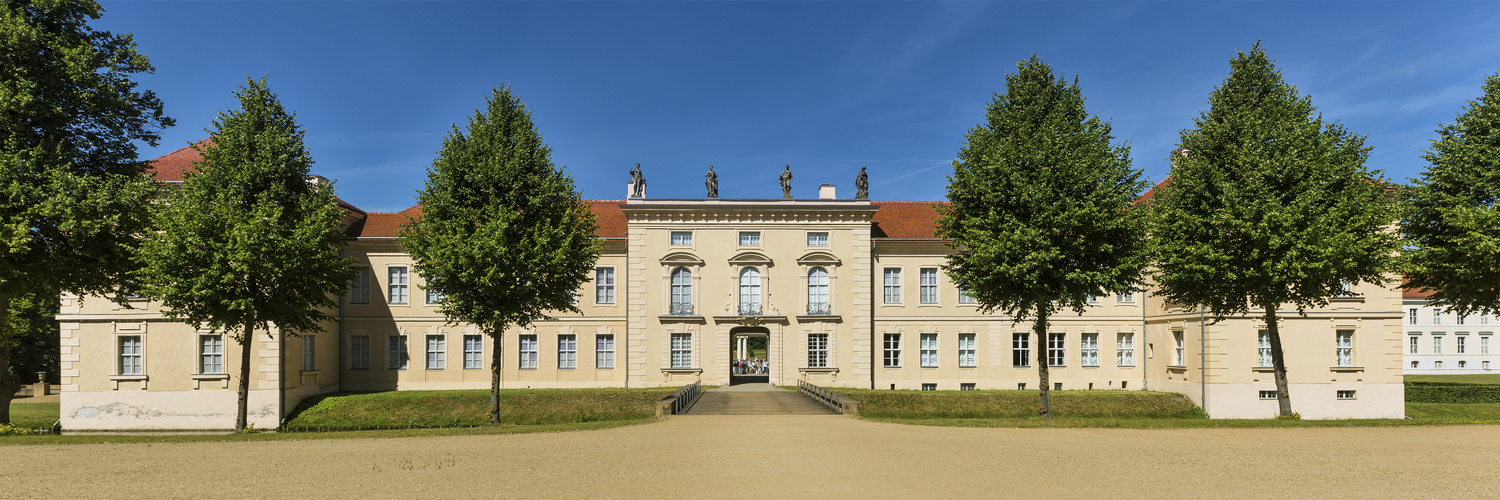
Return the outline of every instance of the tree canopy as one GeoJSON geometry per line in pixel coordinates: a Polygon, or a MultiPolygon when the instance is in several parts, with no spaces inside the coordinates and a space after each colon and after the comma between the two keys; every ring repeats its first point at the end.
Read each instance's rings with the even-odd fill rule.
{"type": "Polygon", "coordinates": [[[144,175],[145,164],[137,159],[136,142],[157,145],[159,130],[174,124],[162,111],[162,103],[152,92],[135,88],[134,75],[154,71],[147,57],[138,51],[131,37],[92,29],[88,23],[99,18],[103,10],[93,1],[17,1],[0,4],[0,424],[9,422],[9,402],[21,380],[10,364],[11,357],[35,359],[35,343],[23,342],[9,317],[17,297],[56,295],[64,291],[84,295],[114,295],[117,299],[138,237],[147,227],[149,201],[155,192],[144,175]]]}
{"type": "Polygon", "coordinates": [[[1423,157],[1429,164],[1427,170],[1404,191],[1407,207],[1401,231],[1410,245],[1405,254],[1408,262],[1406,289],[1430,290],[1429,303],[1462,315],[1478,313],[1500,315],[1500,203],[1500,111],[1500,74],[1485,79],[1482,96],[1470,102],[1451,124],[1443,124],[1423,157]]]}
{"type": "Polygon", "coordinates": [[[983,312],[1002,311],[1019,321],[1034,320],[1044,413],[1050,416],[1046,351],[1047,317],[1068,308],[1082,314],[1089,298],[1138,287],[1146,261],[1143,242],[1146,214],[1129,207],[1146,185],[1131,165],[1128,146],[1115,143],[1110,123],[1088,114],[1076,78],[1070,84],[1035,56],[1018,63],[1018,71],[1006,76],[1006,93],[996,94],[987,109],[986,122],[970,129],[948,181],[948,206],[939,205],[939,236],[952,239],[953,252],[944,268],[955,283],[974,298],[983,312]]]}
{"type": "Polygon", "coordinates": [[[249,80],[235,93],[241,108],[219,113],[209,132],[211,140],[194,146],[203,156],[153,218],[155,228],[141,248],[140,282],[146,295],[162,302],[162,314],[231,335],[241,346],[238,429],[245,428],[251,340],[253,332],[273,325],[286,335],[321,331],[323,322],[333,319],[324,311],[338,306],[334,299],[353,279],[352,260],[337,256],[344,236],[338,231],[343,215],[330,183],[308,178],[312,160],[303,140],[304,133],[264,80],[249,80]]]}
{"type": "Polygon", "coordinates": [[[498,397],[503,332],[510,327],[524,327],[547,317],[549,312],[576,311],[575,292],[590,278],[601,247],[595,237],[596,219],[567,173],[553,165],[549,152],[523,103],[506,87],[494,88],[483,109],[475,111],[464,130],[454,124],[428,171],[428,180],[418,196],[423,215],[400,230],[400,242],[414,260],[414,269],[426,279],[426,288],[442,295],[439,310],[451,321],[472,324],[493,338],[491,419],[499,424],[498,397]]]}
{"type": "Polygon", "coordinates": [[[1263,313],[1270,334],[1282,415],[1291,415],[1276,310],[1288,303],[1300,312],[1327,304],[1329,298],[1343,294],[1348,287],[1361,282],[1387,284],[1397,249],[1395,200],[1379,173],[1363,166],[1369,152],[1363,138],[1335,122],[1325,122],[1308,99],[1285,81],[1258,42],[1249,53],[1240,52],[1230,63],[1230,76],[1209,95],[1210,108],[1195,119],[1195,127],[1181,131],[1180,148],[1172,157],[1171,179],[1158,189],[1151,201],[1153,216],[1151,232],[1155,255],[1157,294],[1171,303],[1202,307],[1216,320],[1256,311],[1263,313]]]}

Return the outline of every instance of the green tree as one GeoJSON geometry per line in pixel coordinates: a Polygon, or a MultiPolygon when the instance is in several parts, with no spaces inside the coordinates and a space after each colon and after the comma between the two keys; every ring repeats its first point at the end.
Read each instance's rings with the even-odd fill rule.
{"type": "Polygon", "coordinates": [[[1386,193],[1388,185],[1363,165],[1370,150],[1359,136],[1316,114],[1310,99],[1285,82],[1258,42],[1248,54],[1241,52],[1230,61],[1231,73],[1210,95],[1210,109],[1195,119],[1196,128],[1181,131],[1179,154],[1173,154],[1170,181],[1152,198],[1152,234],[1159,294],[1169,302],[1203,308],[1216,321],[1254,311],[1263,314],[1270,339],[1280,414],[1292,415],[1277,311],[1283,304],[1293,304],[1301,316],[1307,308],[1326,306],[1328,299],[1361,282],[1387,284],[1398,244],[1392,226],[1396,216],[1395,198],[1386,193]]]}
{"type": "Polygon", "coordinates": [[[304,132],[262,80],[248,80],[236,93],[241,109],[219,113],[210,132],[211,145],[196,146],[203,157],[152,219],[156,230],[146,237],[141,249],[140,281],[145,294],[162,302],[163,314],[230,335],[241,346],[236,431],[245,429],[253,331],[275,325],[285,336],[320,331],[322,322],[333,319],[323,310],[337,307],[333,297],[343,291],[353,277],[352,260],[336,256],[343,237],[339,230],[342,214],[330,184],[310,181],[308,174],[312,161],[303,141],[304,132]]]}
{"type": "Polygon", "coordinates": [[[1484,82],[1482,96],[1468,105],[1452,124],[1443,125],[1437,130],[1439,137],[1423,157],[1431,166],[1404,192],[1408,203],[1402,226],[1403,235],[1412,247],[1405,254],[1409,264],[1407,289],[1430,290],[1429,303],[1462,315],[1484,313],[1500,315],[1500,203],[1500,112],[1500,75],[1491,75],[1484,82]]]}
{"type": "MultiPolygon", "coordinates": [[[[162,113],[162,103],[152,92],[137,89],[132,75],[153,71],[146,56],[138,52],[131,36],[93,30],[87,23],[100,17],[102,9],[92,1],[16,1],[0,3],[0,423],[9,423],[9,403],[22,381],[11,361],[36,359],[47,355],[30,351],[46,345],[26,340],[37,331],[18,327],[11,317],[22,297],[56,296],[65,291],[82,295],[114,295],[118,300],[124,274],[130,271],[132,250],[147,224],[149,203],[154,192],[137,156],[136,141],[155,146],[159,138],[157,131],[174,123],[162,113]]],[[[55,308],[56,301],[39,301],[55,308]]]]}
{"type": "Polygon", "coordinates": [[[1146,185],[1131,165],[1128,146],[1112,144],[1111,124],[1087,113],[1077,78],[1070,84],[1035,56],[1019,62],[1017,72],[1006,75],[1006,92],[995,95],[987,109],[986,122],[969,130],[948,183],[949,206],[939,205],[939,233],[955,250],[944,267],[956,284],[974,298],[983,312],[1003,311],[1017,322],[1033,319],[1041,392],[1041,415],[1051,417],[1049,367],[1046,347],[1049,317],[1068,308],[1082,315],[1090,297],[1137,288],[1147,260],[1143,240],[1146,218],[1143,212],[1129,207],[1146,185]]]}
{"type": "Polygon", "coordinates": [[[428,171],[428,180],[418,196],[424,215],[401,229],[399,241],[414,260],[415,270],[426,278],[427,288],[443,296],[439,309],[452,322],[470,323],[492,338],[492,389],[490,409],[491,422],[499,424],[499,395],[503,333],[508,327],[524,327],[546,318],[549,311],[579,312],[574,302],[576,290],[590,278],[601,247],[595,238],[596,220],[588,206],[582,202],[571,177],[551,163],[550,153],[521,101],[506,87],[494,89],[484,108],[470,117],[466,132],[454,125],[428,171]]]}

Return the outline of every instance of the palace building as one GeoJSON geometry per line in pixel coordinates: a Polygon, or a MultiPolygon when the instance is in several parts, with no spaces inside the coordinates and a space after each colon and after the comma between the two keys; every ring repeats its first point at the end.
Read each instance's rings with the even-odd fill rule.
{"type": "MultiPolygon", "coordinates": [[[[1038,339],[1030,323],[980,311],[940,270],[951,249],[934,235],[936,215],[932,202],[842,200],[826,185],[817,199],[658,199],[590,200],[604,245],[593,279],[577,292],[581,314],[566,314],[502,334],[505,388],[559,388],[680,386],[696,381],[716,386],[751,380],[789,386],[802,379],[821,386],[903,390],[1038,389],[1037,351],[1046,352],[1054,390],[1162,390],[1184,394],[1215,418],[1269,418],[1277,412],[1267,339],[1260,319],[1246,316],[1212,324],[1195,310],[1165,303],[1146,291],[1097,297],[1082,315],[1066,312],[1051,319],[1052,331],[1038,339]]],[[[360,274],[321,333],[284,339],[276,329],[257,333],[252,343],[251,423],[272,429],[305,397],[326,392],[489,388],[492,341],[471,326],[447,324],[395,234],[408,217],[421,218],[420,206],[397,213],[367,213],[346,205],[347,245],[340,252],[356,260],[360,274]]],[[[157,303],[142,299],[123,309],[102,298],[64,297],[62,311],[62,426],[69,430],[228,429],[235,419],[239,345],[227,336],[161,317],[157,303]]],[[[1403,297],[1398,289],[1363,283],[1319,310],[1280,313],[1294,409],[1307,418],[1402,418],[1403,297]]],[[[178,182],[198,153],[188,147],[152,161],[158,182],[178,182]]]]}

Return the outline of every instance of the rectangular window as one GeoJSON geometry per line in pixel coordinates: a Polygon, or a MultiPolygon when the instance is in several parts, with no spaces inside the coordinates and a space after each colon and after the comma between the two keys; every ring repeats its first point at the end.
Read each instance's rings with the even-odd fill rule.
{"type": "Polygon", "coordinates": [[[371,273],[369,267],[361,267],[357,269],[355,278],[351,283],[350,289],[349,302],[353,304],[365,304],[369,303],[370,284],[371,273]]]}
{"type": "Polygon", "coordinates": [[[1012,351],[1013,357],[1013,366],[1018,367],[1029,367],[1030,359],[1029,334],[1025,333],[1013,333],[1013,347],[1012,351]]]}
{"type": "Polygon", "coordinates": [[[1083,366],[1098,366],[1098,333],[1082,333],[1080,344],[1081,348],[1081,360],[1080,364],[1083,366]]]}
{"type": "Polygon", "coordinates": [[[439,292],[435,290],[431,289],[425,289],[425,304],[438,304],[443,300],[443,295],[439,292]]]}
{"type": "Polygon", "coordinates": [[[388,293],[388,302],[392,304],[404,304],[408,303],[408,269],[405,267],[392,267],[388,269],[389,276],[388,293]]]}
{"type": "Polygon", "coordinates": [[[1433,320],[1432,325],[1442,325],[1442,315],[1443,313],[1441,309],[1433,308],[1433,320]]]}
{"type": "Polygon", "coordinates": [[[1455,314],[1455,325],[1465,325],[1466,316],[1458,314],[1455,314]]]}
{"type": "Polygon", "coordinates": [[[964,391],[969,391],[976,390],[976,383],[961,383],[959,390],[964,391]]]}
{"type": "Polygon", "coordinates": [[[1482,314],[1479,319],[1479,325],[1490,325],[1490,314],[1482,314]]]}
{"type": "Polygon", "coordinates": [[[919,347],[920,363],[922,367],[938,367],[938,343],[936,334],[920,334],[919,339],[919,347]]]}
{"type": "Polygon", "coordinates": [[[761,245],[761,232],[739,232],[739,246],[757,246],[761,245]]]}
{"type": "Polygon", "coordinates": [[[922,304],[934,304],[938,303],[938,270],[935,268],[924,268],[919,270],[919,299],[922,304]]]}
{"type": "Polygon", "coordinates": [[[1272,390],[1261,390],[1258,395],[1260,400],[1273,400],[1277,399],[1277,395],[1276,391],[1272,390]]]}
{"type": "Polygon", "coordinates": [[[683,333],[672,333],[670,340],[670,359],[672,368],[692,368],[692,339],[691,334],[683,333]]]}
{"type": "Polygon", "coordinates": [[[1117,333],[1117,366],[1134,366],[1133,333],[1117,333]]]}
{"type": "Polygon", "coordinates": [[[901,366],[901,334],[884,334],[884,349],[883,366],[887,368],[896,368],[901,366]]]}
{"type": "Polygon", "coordinates": [[[974,367],[977,365],[976,358],[976,334],[972,333],[961,333],[958,337],[958,362],[960,367],[974,367]]]}
{"type": "Polygon", "coordinates": [[[479,369],[483,367],[483,336],[479,335],[463,335],[464,348],[463,369],[479,369]]]}
{"type": "Polygon", "coordinates": [[[1490,337],[1486,336],[1482,336],[1480,339],[1480,354],[1490,354],[1490,337]]]}
{"type": "Polygon", "coordinates": [[[573,334],[558,335],[558,369],[575,369],[577,366],[577,336],[573,334]]]}
{"type": "Polygon", "coordinates": [[[691,246],[693,243],[693,233],[689,231],[671,231],[671,246],[691,246]]]}
{"type": "Polygon", "coordinates": [[[1408,325],[1418,325],[1418,308],[1410,308],[1408,311],[1408,325]]]}
{"type": "Polygon", "coordinates": [[[200,374],[220,374],[224,373],[223,362],[223,335],[200,335],[200,374]]]}
{"type": "Polygon", "coordinates": [[[1354,332],[1351,330],[1338,330],[1336,333],[1336,366],[1343,367],[1350,367],[1354,366],[1353,358],[1352,354],[1353,350],[1353,344],[1352,339],[1354,332]]]}
{"type": "Polygon", "coordinates": [[[1439,336],[1434,336],[1432,341],[1433,349],[1432,354],[1443,354],[1443,337],[1439,336]]]}
{"type": "Polygon", "coordinates": [[[1089,295],[1086,299],[1086,303],[1091,304],[1097,304],[1100,302],[1101,298],[1098,296],[1089,295]]]}
{"type": "Polygon", "coordinates": [[[426,338],[426,369],[431,370],[441,370],[446,368],[446,338],[442,335],[428,335],[426,338]]]}
{"type": "Polygon", "coordinates": [[[118,337],[119,352],[118,375],[142,375],[142,340],[140,335],[133,335],[131,336],[122,336],[118,337]]]}
{"type": "Polygon", "coordinates": [[[1336,390],[1336,400],[1356,400],[1356,390],[1336,390]]]}
{"type": "Polygon", "coordinates": [[[810,368],[826,368],[828,365],[828,334],[808,334],[808,343],[807,366],[810,368]]]}
{"type": "Polygon", "coordinates": [[[1350,281],[1341,281],[1339,288],[1334,296],[1343,298],[1354,297],[1354,283],[1350,281]]]}
{"type": "Polygon", "coordinates": [[[1433,364],[1434,369],[1441,369],[1444,362],[1440,361],[1434,361],[1433,364]]]}
{"type": "Polygon", "coordinates": [[[1121,292],[1117,294],[1117,303],[1134,303],[1134,293],[1131,291],[1127,291],[1125,292],[1121,292]]]}
{"type": "Polygon", "coordinates": [[[961,304],[973,304],[978,303],[967,291],[963,289],[958,289],[958,302],[961,304]]]}
{"type": "Polygon", "coordinates": [[[1273,358],[1270,339],[1270,333],[1266,330],[1260,330],[1258,333],[1258,351],[1257,366],[1262,367],[1268,367],[1273,366],[1273,358]]]}
{"type": "Polygon", "coordinates": [[[1409,354],[1418,354],[1419,337],[1417,336],[1409,336],[1409,354]]]}
{"type": "Polygon", "coordinates": [[[899,304],[901,301],[901,270],[898,268],[884,268],[884,303],[889,304],[899,304]]]}
{"type": "Polygon", "coordinates": [[[519,335],[519,369],[536,369],[538,366],[538,344],[537,335],[519,335]]]}
{"type": "Polygon", "coordinates": [[[403,335],[394,335],[388,337],[388,369],[403,370],[408,369],[407,341],[407,337],[403,335]]]}
{"type": "Polygon", "coordinates": [[[1065,333],[1050,333],[1048,336],[1048,362],[1049,366],[1065,366],[1065,333]]]}
{"type": "Polygon", "coordinates": [[[596,335],[596,368],[603,369],[613,369],[615,366],[615,341],[613,333],[606,335],[596,335]]]}
{"type": "Polygon", "coordinates": [[[1455,338],[1455,352],[1458,354],[1466,354],[1466,336],[1460,335],[1455,338]]]}
{"type": "Polygon", "coordinates": [[[312,371],[316,369],[316,348],[315,335],[307,335],[302,337],[303,343],[303,371],[312,371]]]}
{"type": "Polygon", "coordinates": [[[937,383],[921,383],[921,391],[937,391],[937,383]]]}
{"type": "Polygon", "coordinates": [[[596,276],[595,280],[596,290],[596,304],[614,304],[616,300],[615,295],[615,269],[612,267],[601,267],[596,269],[596,276]]]}
{"type": "Polygon", "coordinates": [[[352,370],[368,370],[370,357],[370,337],[366,335],[356,335],[350,337],[350,347],[349,368],[352,370]]]}
{"type": "Polygon", "coordinates": [[[1174,366],[1185,366],[1185,354],[1184,333],[1180,331],[1173,333],[1175,342],[1174,353],[1174,366]]]}
{"type": "Polygon", "coordinates": [[[807,246],[825,247],[829,245],[828,239],[829,233],[825,232],[809,232],[807,235],[807,246]]]}

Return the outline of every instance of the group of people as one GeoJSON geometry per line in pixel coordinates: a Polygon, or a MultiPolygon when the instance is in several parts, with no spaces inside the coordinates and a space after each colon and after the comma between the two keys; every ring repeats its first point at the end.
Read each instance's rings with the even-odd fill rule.
{"type": "Polygon", "coordinates": [[[751,359],[740,359],[732,361],[732,370],[734,374],[742,375],[751,374],[769,374],[769,362],[758,358],[751,359]]]}

